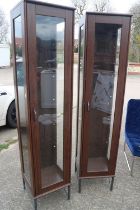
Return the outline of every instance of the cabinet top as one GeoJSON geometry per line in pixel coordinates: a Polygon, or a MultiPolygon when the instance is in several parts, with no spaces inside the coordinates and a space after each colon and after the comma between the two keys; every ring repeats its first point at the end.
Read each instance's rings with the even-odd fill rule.
{"type": "Polygon", "coordinates": [[[110,19],[112,17],[117,17],[115,18],[119,17],[126,18],[124,17],[130,18],[130,21],[133,15],[131,14],[117,13],[106,13],[102,12],[104,13],[98,12],[92,12],[88,11],[85,13],[86,14],[82,16],[79,22],[79,24],[80,28],[82,24],[83,25],[87,16],[104,16],[109,17],[110,15],[110,19]]]}
{"type": "Polygon", "coordinates": [[[76,10],[74,9],[76,8],[67,6],[62,5],[54,4],[46,2],[46,0],[22,0],[22,2],[31,3],[41,5],[54,7],[57,8],[55,7],[59,8],[72,10],[76,10]]]}
{"type": "Polygon", "coordinates": [[[118,13],[107,13],[101,12],[103,13],[99,12],[86,12],[87,15],[98,15],[111,16],[119,16],[132,17],[132,14],[128,14],[118,13]]]}

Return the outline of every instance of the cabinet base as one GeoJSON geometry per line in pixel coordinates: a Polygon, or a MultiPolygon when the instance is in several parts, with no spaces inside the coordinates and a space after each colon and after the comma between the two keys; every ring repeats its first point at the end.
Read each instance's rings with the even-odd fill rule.
{"type": "MultiPolygon", "coordinates": [[[[34,210],[37,210],[37,199],[44,196],[48,194],[47,192],[46,194],[44,194],[41,196],[37,197],[33,197],[33,202],[34,210]]],[[[66,193],[67,195],[67,199],[70,200],[71,196],[71,185],[68,185],[63,187],[65,188],[64,189],[67,187],[67,191],[66,193]]],[[[23,185],[24,189],[26,189],[25,186],[25,182],[23,178],[23,185]]],[[[61,187],[60,189],[62,189],[61,187]]],[[[59,189],[58,188],[58,190],[59,190],[59,189]]]]}
{"type": "MultiPolygon", "coordinates": [[[[78,192],[81,193],[82,185],[82,178],[79,178],[78,183],[78,192]]],[[[115,177],[114,176],[112,177],[107,177],[107,178],[111,178],[110,187],[110,191],[112,191],[113,190],[114,180],[115,177]]],[[[106,177],[99,177],[101,178],[105,178],[106,177]]],[[[96,176],[95,178],[97,178],[96,176]]],[[[84,179],[84,178],[83,177],[83,179],[84,179]]]]}

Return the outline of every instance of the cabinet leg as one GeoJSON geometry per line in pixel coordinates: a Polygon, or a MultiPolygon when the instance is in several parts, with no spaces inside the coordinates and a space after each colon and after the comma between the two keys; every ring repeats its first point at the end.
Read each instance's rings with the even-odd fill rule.
{"type": "Polygon", "coordinates": [[[26,188],[25,181],[23,177],[23,187],[24,191],[26,188]]]}
{"type": "Polygon", "coordinates": [[[114,179],[114,177],[111,178],[110,191],[114,190],[113,189],[114,179]]]}
{"type": "Polygon", "coordinates": [[[81,179],[79,179],[78,184],[78,192],[81,193],[81,179]]]}
{"type": "Polygon", "coordinates": [[[70,200],[71,194],[71,186],[69,184],[68,189],[68,198],[67,196],[68,200],[70,200]]]}
{"type": "Polygon", "coordinates": [[[37,210],[37,199],[34,199],[34,210],[37,210]]]}
{"type": "Polygon", "coordinates": [[[77,166],[75,162],[75,174],[77,171],[77,166]]]}

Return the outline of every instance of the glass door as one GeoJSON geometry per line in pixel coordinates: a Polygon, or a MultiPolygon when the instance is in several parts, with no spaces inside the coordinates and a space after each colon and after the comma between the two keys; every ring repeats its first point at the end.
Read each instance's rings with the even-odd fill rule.
{"type": "Polygon", "coordinates": [[[34,5],[29,3],[28,10],[28,39],[29,47],[28,51],[29,55],[29,66],[31,110],[32,114],[32,130],[33,134],[32,141],[34,152],[37,194],[45,193],[45,192],[63,187],[64,185],[68,186],[70,183],[71,159],[71,137],[72,115],[72,71],[73,67],[72,62],[73,37],[72,33],[73,27],[73,11],[54,6],[34,5]]]}
{"type": "Polygon", "coordinates": [[[13,33],[14,37],[15,61],[15,80],[16,90],[17,110],[18,116],[17,125],[19,132],[19,139],[21,147],[21,158],[23,166],[23,172],[24,176],[30,187],[32,182],[31,175],[31,164],[30,155],[29,128],[28,121],[27,102],[26,82],[26,72],[24,56],[24,52],[23,48],[24,44],[23,33],[23,19],[22,21],[23,16],[20,15],[13,19],[13,26],[14,30],[13,33]]]}
{"type": "Polygon", "coordinates": [[[64,18],[55,17],[40,15],[36,15],[36,29],[37,51],[37,81],[37,92],[38,96],[37,101],[38,101],[37,116],[37,121],[39,125],[40,156],[41,178],[41,184],[42,188],[55,184],[59,182],[63,181],[63,140],[64,110],[64,48],[65,26],[65,22],[64,18]]]}
{"type": "Polygon", "coordinates": [[[110,150],[112,135],[112,129],[114,118],[114,108],[116,97],[116,91],[118,75],[119,59],[120,47],[121,29],[120,25],[113,24],[109,24],[95,23],[95,45],[94,54],[93,59],[94,57],[94,64],[92,74],[92,89],[91,96],[89,104],[89,122],[88,137],[89,135],[88,142],[88,158],[87,171],[90,172],[108,171],[108,162],[110,158],[110,150]]]}

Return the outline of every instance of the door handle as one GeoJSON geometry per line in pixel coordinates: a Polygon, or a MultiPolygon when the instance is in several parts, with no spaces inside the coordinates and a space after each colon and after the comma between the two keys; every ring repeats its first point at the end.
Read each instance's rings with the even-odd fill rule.
{"type": "Polygon", "coordinates": [[[38,120],[37,119],[37,112],[35,108],[33,109],[34,117],[34,121],[38,120]]]}
{"type": "Polygon", "coordinates": [[[90,102],[88,100],[87,105],[87,110],[89,113],[90,109],[90,102]]]}

